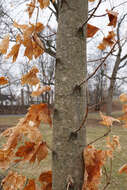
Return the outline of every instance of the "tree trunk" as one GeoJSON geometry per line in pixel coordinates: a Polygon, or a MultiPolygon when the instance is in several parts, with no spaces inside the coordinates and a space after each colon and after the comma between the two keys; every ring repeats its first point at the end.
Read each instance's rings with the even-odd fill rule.
{"type": "Polygon", "coordinates": [[[87,0],[71,0],[67,1],[63,0],[59,6],[58,30],[57,35],[57,54],[56,69],[55,78],[56,82],[55,95],[55,110],[54,117],[53,140],[53,160],[52,164],[53,170],[53,190],[65,190],[67,189],[80,190],[83,182],[83,176],[84,170],[82,153],[85,146],[85,125],[77,134],[73,133],[80,125],[83,119],[85,111],[85,87],[75,88],[76,84],[80,81],[86,77],[86,54],[85,31],[79,31],[78,29],[87,18],[87,0]],[[73,184],[70,182],[73,181],[73,184]]]}
{"type": "Polygon", "coordinates": [[[117,57],[114,67],[110,81],[110,85],[108,91],[107,104],[107,108],[106,113],[107,111],[107,115],[111,115],[112,111],[112,106],[113,96],[114,88],[116,80],[116,77],[120,63],[120,61],[121,49],[120,49],[118,54],[117,57]]]}

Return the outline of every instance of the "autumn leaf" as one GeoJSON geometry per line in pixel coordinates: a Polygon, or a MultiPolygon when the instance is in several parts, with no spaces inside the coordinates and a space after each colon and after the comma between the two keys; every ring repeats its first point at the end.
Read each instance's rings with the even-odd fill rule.
{"type": "Polygon", "coordinates": [[[34,121],[39,120],[37,121],[42,121],[43,123],[48,124],[51,126],[52,125],[51,112],[49,109],[47,104],[41,103],[43,104],[35,104],[31,105],[31,108],[30,106],[29,111],[26,118],[29,120],[34,121]]]}
{"type": "Polygon", "coordinates": [[[7,58],[13,57],[13,62],[15,62],[17,58],[19,51],[20,45],[22,44],[15,44],[12,48],[10,52],[7,56],[7,58]]]}
{"type": "Polygon", "coordinates": [[[36,28],[36,32],[40,32],[44,29],[44,25],[42,23],[38,22],[35,27],[36,28]]]}
{"type": "Polygon", "coordinates": [[[32,92],[31,96],[36,97],[34,96],[39,96],[43,93],[51,90],[51,87],[50,86],[46,86],[42,87],[39,86],[37,90],[32,92]]]}
{"type": "MultiPolygon", "coordinates": [[[[26,49],[25,48],[24,56],[28,57],[29,60],[32,60],[33,56],[36,58],[43,54],[44,52],[44,47],[42,42],[38,36],[37,33],[42,31],[44,29],[44,25],[41,23],[40,22],[36,23],[36,25],[30,23],[29,25],[21,25],[15,22],[14,21],[14,26],[19,29],[22,30],[22,37],[18,35],[16,39],[16,43],[17,42],[24,45],[26,49]]],[[[35,3],[35,0],[33,0],[33,3],[35,3]]]]}
{"type": "Polygon", "coordinates": [[[22,43],[22,38],[20,34],[19,33],[16,37],[16,43],[22,43]]]}
{"type": "Polygon", "coordinates": [[[94,36],[99,29],[98,27],[97,29],[97,27],[90,24],[87,24],[87,38],[92,37],[94,36]]]}
{"type": "Polygon", "coordinates": [[[127,122],[127,112],[125,112],[122,116],[118,117],[119,120],[127,122]]]}
{"type": "Polygon", "coordinates": [[[14,155],[14,153],[12,149],[4,150],[0,149],[0,168],[6,170],[4,169],[8,169],[10,164],[11,162],[12,164],[12,159],[14,155]]]}
{"type": "Polygon", "coordinates": [[[116,34],[115,35],[114,31],[109,31],[108,36],[103,38],[103,43],[108,46],[112,46],[114,43],[114,38],[116,34]]]}
{"type": "Polygon", "coordinates": [[[34,179],[29,179],[28,183],[25,187],[24,190],[37,190],[36,185],[34,179]]]}
{"type": "Polygon", "coordinates": [[[110,23],[107,25],[110,26],[116,27],[118,13],[111,10],[106,10],[106,11],[108,14],[109,19],[110,23]]]}
{"type": "Polygon", "coordinates": [[[10,171],[6,177],[2,180],[2,185],[4,190],[11,190],[9,189],[13,190],[16,190],[23,189],[24,186],[26,181],[26,177],[21,175],[16,172],[10,171]]]}
{"type": "Polygon", "coordinates": [[[35,151],[30,160],[30,162],[35,162],[36,158],[38,162],[39,162],[44,159],[45,159],[48,154],[48,151],[47,146],[45,142],[40,143],[38,146],[37,146],[35,151]]]}
{"type": "MultiPolygon", "coordinates": [[[[34,151],[35,150],[34,145],[35,147],[35,143],[31,142],[25,142],[25,145],[20,146],[15,154],[16,157],[20,157],[22,158],[18,160],[20,161],[27,160],[29,160],[29,158],[34,151]]],[[[19,161],[17,160],[16,160],[17,162],[19,161]]]]}
{"type": "Polygon", "coordinates": [[[42,189],[45,190],[52,190],[52,171],[48,171],[41,173],[41,175],[39,177],[39,181],[42,185],[42,189]]]}
{"type": "Polygon", "coordinates": [[[101,50],[107,49],[105,48],[108,46],[112,46],[114,44],[115,40],[114,36],[115,38],[115,33],[113,31],[109,31],[108,36],[103,38],[103,41],[99,44],[98,48],[101,50]]]}
{"type": "Polygon", "coordinates": [[[1,78],[0,76],[0,85],[3,85],[8,84],[8,79],[7,78],[2,76],[1,78]]]}
{"type": "Polygon", "coordinates": [[[4,37],[0,44],[0,51],[2,54],[6,54],[9,46],[9,35],[8,35],[4,37]]]}
{"type": "Polygon", "coordinates": [[[106,146],[112,151],[114,151],[117,147],[120,151],[121,148],[119,140],[119,136],[113,135],[112,140],[111,142],[109,135],[106,139],[106,146]]]}
{"type": "Polygon", "coordinates": [[[32,60],[33,56],[33,44],[31,38],[29,38],[23,41],[23,45],[26,47],[25,51],[24,56],[27,56],[29,60],[32,60]]]}
{"type": "Polygon", "coordinates": [[[49,6],[50,2],[49,0],[38,0],[39,4],[40,2],[40,7],[41,9],[45,8],[49,6]]]}
{"type": "Polygon", "coordinates": [[[15,21],[14,20],[13,26],[20,29],[25,30],[29,27],[28,26],[24,24],[25,25],[19,24],[15,21]]]}
{"type": "Polygon", "coordinates": [[[124,164],[119,170],[119,172],[120,174],[125,173],[127,174],[127,164],[124,164]]]}
{"type": "Polygon", "coordinates": [[[121,122],[119,120],[112,117],[103,115],[101,111],[100,114],[100,115],[103,121],[100,123],[102,124],[109,127],[110,126],[112,126],[113,122],[116,122],[114,121],[119,122],[121,122]]]}
{"type": "Polygon", "coordinates": [[[119,96],[120,101],[124,103],[127,102],[127,94],[123,93],[119,96]]]}
{"type": "Polygon", "coordinates": [[[35,5],[36,1],[34,0],[32,0],[30,4],[27,4],[27,8],[28,6],[27,11],[29,15],[29,18],[31,18],[35,8],[35,5]]]}
{"type": "Polygon", "coordinates": [[[13,151],[16,147],[18,143],[21,139],[21,135],[18,130],[14,130],[12,134],[9,136],[8,140],[4,149],[13,149],[13,151]]]}
{"type": "Polygon", "coordinates": [[[100,185],[101,169],[105,162],[107,157],[106,152],[107,151],[99,150],[98,150],[92,146],[88,146],[84,149],[83,158],[84,156],[85,166],[84,183],[82,189],[83,190],[87,190],[85,189],[92,190],[97,190],[98,188],[99,183],[100,185]]]}
{"type": "Polygon", "coordinates": [[[39,71],[37,67],[33,66],[31,70],[26,74],[22,76],[21,80],[21,84],[23,85],[26,84],[33,85],[37,85],[40,81],[37,77],[36,75],[39,71]]]}
{"type": "Polygon", "coordinates": [[[127,104],[124,104],[122,107],[122,110],[125,114],[127,111],[127,104]]]}
{"type": "Polygon", "coordinates": [[[11,132],[8,139],[7,140],[6,145],[5,143],[0,151],[0,168],[7,169],[9,167],[9,163],[10,165],[13,161],[13,158],[15,154],[15,149],[18,143],[21,139],[21,134],[19,130],[13,130],[12,134],[11,132]]]}
{"type": "Polygon", "coordinates": [[[44,49],[39,46],[39,44],[34,41],[32,41],[33,51],[33,55],[35,58],[35,59],[44,53],[44,49]]]}
{"type": "Polygon", "coordinates": [[[107,49],[106,48],[106,46],[103,42],[98,45],[98,49],[103,50],[107,49]]]}
{"type": "Polygon", "coordinates": [[[46,182],[47,183],[51,183],[52,181],[52,171],[48,171],[41,173],[41,175],[39,177],[40,184],[41,183],[46,182]]]}
{"type": "Polygon", "coordinates": [[[36,32],[35,32],[33,36],[34,41],[38,44],[38,46],[44,50],[44,47],[42,42],[38,36],[36,32]]]}

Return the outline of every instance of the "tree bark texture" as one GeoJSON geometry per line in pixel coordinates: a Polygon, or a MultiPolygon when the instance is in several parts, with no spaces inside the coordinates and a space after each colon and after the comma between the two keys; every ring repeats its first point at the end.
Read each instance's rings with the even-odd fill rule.
{"type": "Polygon", "coordinates": [[[120,49],[118,54],[117,57],[114,67],[110,81],[110,85],[108,91],[107,104],[107,108],[106,112],[107,110],[107,115],[111,115],[112,111],[112,106],[113,96],[114,88],[116,80],[116,78],[119,66],[121,61],[120,62],[121,49],[120,49]]]}
{"type": "Polygon", "coordinates": [[[86,44],[85,27],[83,31],[78,28],[84,23],[87,18],[87,0],[64,0],[60,2],[59,7],[58,29],[57,36],[57,59],[56,63],[55,84],[56,85],[55,92],[55,111],[54,116],[53,139],[53,159],[52,163],[53,171],[53,190],[73,190],[81,190],[82,185],[83,181],[83,176],[84,170],[82,153],[85,146],[85,125],[77,134],[73,132],[80,126],[84,116],[86,107],[85,86],[80,88],[75,88],[76,84],[82,80],[86,77],[86,44]]]}

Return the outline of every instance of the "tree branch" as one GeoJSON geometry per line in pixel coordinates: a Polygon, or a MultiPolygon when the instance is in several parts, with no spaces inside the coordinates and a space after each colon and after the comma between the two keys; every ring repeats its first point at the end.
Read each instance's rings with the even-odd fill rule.
{"type": "Polygon", "coordinates": [[[85,79],[79,83],[79,86],[83,85],[85,83],[91,78],[93,77],[98,70],[104,63],[114,49],[116,45],[118,42],[116,42],[113,46],[109,53],[107,55],[103,60],[98,66],[92,74],[85,79]]]}

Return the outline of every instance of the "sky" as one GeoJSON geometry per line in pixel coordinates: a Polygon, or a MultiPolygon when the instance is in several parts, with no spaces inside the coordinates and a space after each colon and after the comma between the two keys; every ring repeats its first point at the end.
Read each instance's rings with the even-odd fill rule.
{"type": "MultiPolygon", "coordinates": [[[[97,34],[93,37],[92,41],[91,39],[86,40],[88,41],[87,46],[87,54],[88,60],[91,60],[91,58],[94,55],[95,58],[99,58],[100,52],[100,51],[97,47],[101,41],[102,41],[103,37],[107,36],[108,32],[112,30],[114,30],[116,33],[116,28],[115,28],[108,26],[107,26],[109,22],[108,16],[104,16],[104,17],[94,17],[88,22],[91,24],[96,26],[101,29],[97,32],[97,34]]],[[[103,1],[97,10],[95,15],[102,15],[106,13],[106,9],[110,10],[114,7],[117,7],[112,10],[118,13],[118,20],[125,14],[127,13],[127,1],[125,0],[106,0],[104,1],[103,1]]],[[[127,22],[127,17],[126,17],[123,24],[122,25],[120,32],[121,39],[123,40],[127,39],[127,26],[126,28],[127,22]]],[[[115,57],[112,56],[107,59],[108,76],[109,75],[110,77],[115,61],[115,57]]],[[[123,75],[126,76],[127,69],[124,68],[123,70],[120,70],[119,77],[122,76],[123,78],[123,75]]],[[[89,10],[91,9],[97,5],[98,1],[93,2],[89,3],[89,10]]],[[[125,84],[121,86],[121,87],[123,91],[127,92],[127,84],[125,84]]],[[[125,55],[127,51],[127,44],[125,44],[123,53],[121,54],[124,55],[125,55]]],[[[92,65],[95,63],[91,64],[90,62],[88,69],[91,72],[89,73],[93,72],[92,65]]],[[[109,81],[107,78],[107,82],[109,85],[109,81]]],[[[107,51],[110,51],[110,48],[108,48],[107,51]]],[[[120,82],[118,81],[117,81],[118,83],[120,82]]]]}
{"type": "MultiPolygon", "coordinates": [[[[104,36],[105,34],[105,37],[108,33],[108,31],[112,30],[112,27],[107,26],[109,21],[107,16],[103,17],[99,17],[93,18],[89,21],[89,23],[94,25],[101,29],[100,30],[93,38],[94,39],[88,39],[87,47],[87,51],[88,55],[87,56],[89,60],[93,54],[98,57],[99,53],[100,55],[100,50],[97,49],[98,44],[100,43],[104,36]]],[[[28,15],[26,11],[26,4],[30,2],[30,0],[25,0],[27,1],[21,0],[2,0],[3,6],[6,7],[7,12],[11,17],[12,19],[21,24],[27,23],[29,22],[28,15]]],[[[99,7],[96,12],[96,15],[102,15],[106,13],[106,9],[110,10],[114,7],[117,7],[113,10],[119,13],[118,18],[120,18],[123,14],[127,13],[127,4],[126,0],[103,0],[103,2],[99,7]],[[126,4],[121,4],[124,3],[126,4]]],[[[15,63],[16,67],[14,66],[12,67],[12,71],[10,72],[15,72],[17,76],[20,71],[21,66],[22,65],[18,63],[26,62],[26,58],[23,57],[24,49],[23,47],[20,52],[19,56],[17,60],[17,63],[15,63]]],[[[46,9],[42,11],[42,10],[39,11],[38,22],[42,22],[45,26],[47,24],[47,20],[49,19],[51,12],[47,7],[46,9]]],[[[57,22],[55,16],[53,16],[49,24],[53,30],[57,30],[57,22]]],[[[126,21],[123,25],[121,32],[121,34],[125,39],[127,36],[127,28],[126,26],[127,22],[127,18],[126,21]]],[[[99,0],[95,0],[95,2],[90,2],[89,5],[89,10],[96,6],[99,0]]],[[[36,10],[31,19],[31,22],[34,23],[36,22],[36,18],[37,12],[36,10]]],[[[114,59],[110,60],[110,68],[112,68],[114,63],[114,59]]],[[[88,72],[91,73],[92,71],[91,67],[90,66],[88,72]]],[[[126,47],[124,53],[126,53],[127,49],[126,47]]],[[[10,65],[11,63],[11,59],[9,59],[10,65]]],[[[10,48],[12,45],[11,43],[10,48]]]]}

